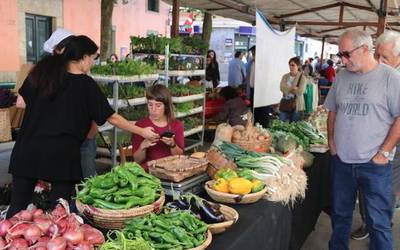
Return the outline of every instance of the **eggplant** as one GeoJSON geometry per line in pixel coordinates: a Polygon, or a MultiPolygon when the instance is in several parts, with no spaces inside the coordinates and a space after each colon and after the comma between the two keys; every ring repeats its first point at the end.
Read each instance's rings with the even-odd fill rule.
{"type": "Polygon", "coordinates": [[[181,210],[186,210],[190,208],[190,203],[186,201],[187,200],[181,198],[181,196],[179,196],[179,198],[175,200],[174,201],[181,210]]]}
{"type": "Polygon", "coordinates": [[[199,206],[199,212],[202,220],[208,224],[219,223],[224,221],[225,219],[224,215],[218,210],[214,210],[210,204],[207,201],[203,200],[199,206]]]}

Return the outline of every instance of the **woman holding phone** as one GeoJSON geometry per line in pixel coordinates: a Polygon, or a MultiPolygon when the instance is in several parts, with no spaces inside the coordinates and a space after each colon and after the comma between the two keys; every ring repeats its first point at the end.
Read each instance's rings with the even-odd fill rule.
{"type": "Polygon", "coordinates": [[[175,118],[174,115],[172,100],[169,90],[163,85],[158,84],[151,87],[146,90],[147,105],[149,114],[149,116],[136,122],[136,125],[140,127],[152,127],[156,133],[160,135],[160,139],[146,139],[139,135],[135,134],[132,137],[133,152],[135,161],[140,164],[147,172],[148,170],[147,162],[153,160],[173,155],[178,155],[183,154],[184,144],[184,132],[183,123],[175,118]]]}

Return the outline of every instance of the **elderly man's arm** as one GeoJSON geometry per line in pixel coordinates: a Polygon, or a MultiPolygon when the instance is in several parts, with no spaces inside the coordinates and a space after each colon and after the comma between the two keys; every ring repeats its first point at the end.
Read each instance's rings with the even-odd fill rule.
{"type": "Polygon", "coordinates": [[[334,140],[334,130],[336,118],[336,112],[329,111],[328,116],[327,126],[328,134],[328,143],[331,155],[335,155],[337,154],[335,141],[334,140]]]}
{"type": "MultiPolygon", "coordinates": [[[[388,134],[380,148],[380,150],[389,152],[393,150],[393,149],[397,144],[400,138],[400,117],[397,117],[391,127],[388,134]]],[[[388,158],[384,157],[382,153],[378,152],[373,158],[373,161],[376,163],[384,164],[388,162],[388,158]]]]}

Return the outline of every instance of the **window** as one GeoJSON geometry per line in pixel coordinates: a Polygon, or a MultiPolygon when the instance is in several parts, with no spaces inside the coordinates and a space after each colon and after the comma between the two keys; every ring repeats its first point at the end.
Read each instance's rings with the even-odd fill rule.
{"type": "Polygon", "coordinates": [[[147,3],[148,11],[159,12],[159,0],[148,0],[147,3]]]}
{"type": "Polygon", "coordinates": [[[51,17],[40,16],[36,15],[26,14],[25,20],[26,24],[26,48],[27,62],[36,63],[42,56],[44,52],[43,47],[44,42],[50,37],[51,31],[51,17]]]}

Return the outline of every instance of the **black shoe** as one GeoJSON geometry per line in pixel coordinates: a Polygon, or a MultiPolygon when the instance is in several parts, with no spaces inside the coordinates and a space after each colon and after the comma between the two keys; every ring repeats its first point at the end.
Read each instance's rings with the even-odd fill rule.
{"type": "Polygon", "coordinates": [[[369,235],[368,231],[366,227],[367,226],[363,224],[363,225],[353,232],[351,234],[351,238],[355,240],[363,240],[369,237],[369,235]]]}

